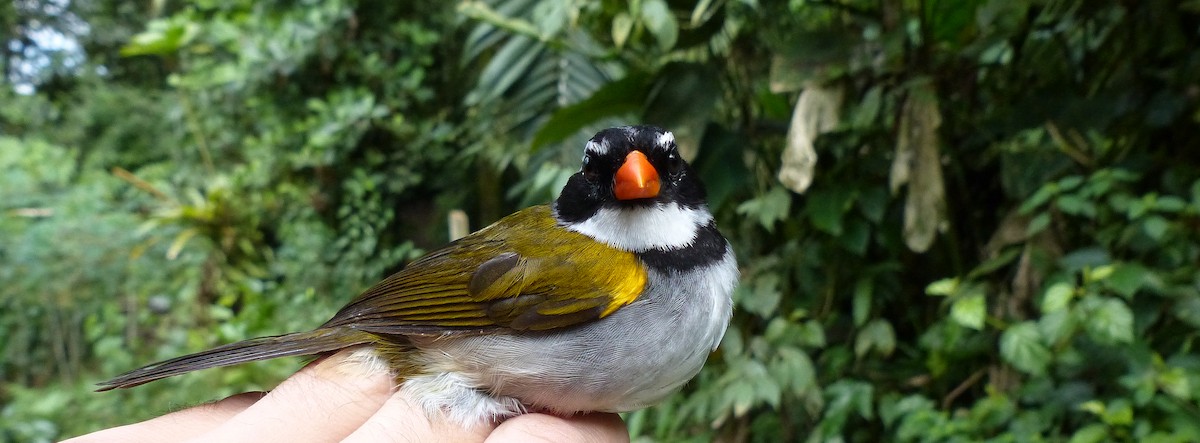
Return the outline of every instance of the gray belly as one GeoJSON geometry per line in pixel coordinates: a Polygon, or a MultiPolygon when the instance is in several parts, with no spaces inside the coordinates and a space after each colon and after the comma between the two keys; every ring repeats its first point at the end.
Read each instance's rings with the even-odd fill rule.
{"type": "Polygon", "coordinates": [[[516,398],[531,408],[563,412],[590,411],[628,411],[654,404],[675,391],[696,374],[725,331],[731,312],[730,296],[737,272],[730,253],[725,261],[681,274],[651,274],[647,292],[636,301],[603,319],[562,331],[422,340],[415,343],[438,370],[461,373],[480,389],[493,395],[516,398]]]}

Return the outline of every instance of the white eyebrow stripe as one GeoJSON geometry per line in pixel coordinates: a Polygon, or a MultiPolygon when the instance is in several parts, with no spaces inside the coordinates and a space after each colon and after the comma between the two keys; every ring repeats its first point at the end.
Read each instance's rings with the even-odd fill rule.
{"type": "Polygon", "coordinates": [[[598,155],[603,155],[607,154],[610,148],[606,140],[602,140],[602,141],[598,143],[593,140],[589,140],[585,147],[585,151],[591,153],[598,155]]]}
{"type": "Polygon", "coordinates": [[[664,149],[668,148],[670,144],[676,142],[672,132],[668,131],[663,132],[665,133],[660,134],[657,140],[658,146],[664,148],[664,149]]]}

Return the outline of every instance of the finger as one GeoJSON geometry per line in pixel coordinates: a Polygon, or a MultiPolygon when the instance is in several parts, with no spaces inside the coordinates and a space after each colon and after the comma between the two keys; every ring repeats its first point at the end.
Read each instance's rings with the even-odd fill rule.
{"type": "Polygon", "coordinates": [[[259,392],[249,392],[232,396],[216,402],[196,406],[137,423],[104,430],[67,440],[73,443],[122,441],[123,442],[145,442],[180,441],[192,438],[210,431],[249,407],[263,397],[265,393],[259,392]]]}
{"type": "Polygon", "coordinates": [[[369,348],[346,349],[326,359],[311,364],[287,379],[263,398],[209,433],[199,436],[199,440],[228,442],[245,441],[335,441],[348,435],[371,416],[390,396],[393,383],[391,375],[369,348]]]}
{"type": "Polygon", "coordinates": [[[610,413],[593,413],[565,418],[546,414],[532,413],[512,418],[499,425],[487,439],[487,443],[531,442],[598,443],[621,442],[630,442],[630,436],[620,415],[610,413]]]}
{"type": "Polygon", "coordinates": [[[392,395],[382,407],[356,431],[344,440],[343,443],[394,442],[481,442],[495,426],[488,423],[465,427],[452,422],[439,414],[429,414],[402,390],[392,395]]]}

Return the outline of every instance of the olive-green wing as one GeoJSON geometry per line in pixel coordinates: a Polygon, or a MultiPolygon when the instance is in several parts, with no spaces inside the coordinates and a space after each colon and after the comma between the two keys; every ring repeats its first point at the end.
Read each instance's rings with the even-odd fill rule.
{"type": "Polygon", "coordinates": [[[549,330],[598,319],[635,300],[645,287],[646,273],[635,255],[606,246],[583,235],[558,227],[547,208],[543,206],[526,209],[426,256],[367,290],[335,315],[324,327],[348,327],[380,334],[415,335],[438,335],[446,333],[484,333],[496,330],[549,330]]]}

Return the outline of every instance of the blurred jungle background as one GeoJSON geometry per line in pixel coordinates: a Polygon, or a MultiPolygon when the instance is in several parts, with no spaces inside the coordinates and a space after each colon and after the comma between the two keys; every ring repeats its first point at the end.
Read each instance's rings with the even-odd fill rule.
{"type": "Polygon", "coordinates": [[[240,339],[316,327],[359,290],[448,239],[447,214],[462,209],[475,230],[520,207],[548,202],[578,163],[584,140],[606,125],[647,122],[671,128],[705,180],[719,225],[735,245],[743,271],[733,326],[701,375],[664,405],[626,416],[638,441],[1070,441],[1200,442],[1200,114],[1200,0],[561,0],[413,1],[19,0],[0,4],[0,425],[0,441],[44,442],[134,421],[245,390],[268,389],[300,366],[299,358],[207,371],[117,392],[93,393],[94,383],[142,364],[240,339]]]}

